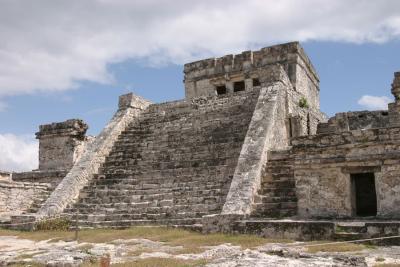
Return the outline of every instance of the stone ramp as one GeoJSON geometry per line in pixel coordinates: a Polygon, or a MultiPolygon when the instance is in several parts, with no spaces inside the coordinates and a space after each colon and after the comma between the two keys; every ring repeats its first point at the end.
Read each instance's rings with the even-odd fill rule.
{"type": "Polygon", "coordinates": [[[269,154],[269,160],[264,168],[262,176],[261,187],[255,199],[254,208],[252,215],[254,217],[279,218],[290,217],[297,215],[297,203],[296,190],[293,167],[294,162],[289,150],[284,150],[282,151],[271,151],[269,154]]]}
{"type": "Polygon", "coordinates": [[[259,89],[246,92],[241,92],[229,97],[200,98],[189,101],[180,101],[151,105],[141,116],[137,122],[130,125],[118,138],[100,170],[91,182],[81,190],[78,203],[69,206],[64,212],[71,217],[78,216],[79,226],[92,227],[120,227],[143,224],[192,225],[200,223],[200,217],[209,214],[220,213],[226,198],[241,149],[259,94],[259,89]]]}

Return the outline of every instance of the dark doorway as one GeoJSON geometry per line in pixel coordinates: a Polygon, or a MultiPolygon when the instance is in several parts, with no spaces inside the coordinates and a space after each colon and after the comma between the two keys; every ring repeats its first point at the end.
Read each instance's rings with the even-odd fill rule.
{"type": "Polygon", "coordinates": [[[260,79],[255,78],[251,81],[253,81],[253,87],[260,86],[261,86],[261,84],[259,80],[260,79]]]}
{"type": "Polygon", "coordinates": [[[227,90],[225,85],[220,85],[222,86],[217,86],[216,89],[217,95],[222,95],[227,93],[227,90]]]}
{"type": "Polygon", "coordinates": [[[234,92],[243,91],[245,90],[245,82],[243,81],[237,81],[239,82],[235,82],[234,85],[234,92]]]}
{"type": "Polygon", "coordinates": [[[374,173],[358,173],[354,174],[351,174],[352,183],[353,189],[354,209],[356,216],[376,216],[377,212],[377,203],[375,183],[375,178],[374,173]]]}

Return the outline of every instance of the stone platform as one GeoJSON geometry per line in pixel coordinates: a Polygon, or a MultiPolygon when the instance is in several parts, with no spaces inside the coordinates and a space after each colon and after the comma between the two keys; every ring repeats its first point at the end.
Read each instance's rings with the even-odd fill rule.
{"type": "MultiPolygon", "coordinates": [[[[285,219],[254,219],[250,218],[245,220],[235,221],[232,225],[232,233],[254,234],[262,237],[271,238],[279,238],[299,240],[303,241],[318,240],[353,240],[373,238],[393,236],[400,236],[400,221],[384,220],[307,220],[285,219]]],[[[382,240],[382,242],[400,245],[400,237],[398,238],[382,240]]]]}

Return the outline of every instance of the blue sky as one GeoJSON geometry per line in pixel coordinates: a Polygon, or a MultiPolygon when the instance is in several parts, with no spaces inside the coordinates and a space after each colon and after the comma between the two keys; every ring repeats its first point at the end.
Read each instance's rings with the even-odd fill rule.
{"type": "Polygon", "coordinates": [[[194,2],[177,0],[172,3],[165,0],[130,1],[124,0],[89,0],[85,1],[37,0],[35,4],[21,0],[0,0],[0,128],[0,169],[13,170],[26,170],[35,168],[37,164],[37,142],[33,139],[38,125],[73,118],[81,118],[89,124],[89,134],[97,135],[117,108],[118,96],[131,91],[154,102],[161,102],[184,98],[183,63],[214,56],[219,56],[296,40],[301,42],[320,76],[321,109],[330,116],[342,111],[382,108],[391,100],[390,87],[394,72],[400,70],[400,2],[395,0],[370,1],[355,0],[350,7],[346,0],[331,1],[313,0],[296,1],[292,0],[273,1],[265,0],[222,0],[217,2],[208,0],[194,2]]]}
{"type": "MultiPolygon", "coordinates": [[[[184,98],[183,75],[183,65],[170,64],[163,66],[150,66],[146,63],[133,60],[128,60],[122,63],[108,65],[109,72],[115,76],[114,84],[101,84],[93,82],[81,82],[78,88],[60,92],[31,94],[6,97],[2,100],[8,105],[0,114],[0,133],[13,133],[18,135],[31,134],[38,130],[38,125],[56,121],[61,121],[71,118],[80,118],[87,122],[90,127],[89,134],[97,135],[115,111],[119,95],[129,92],[133,92],[154,102],[162,102],[184,98]]],[[[368,106],[357,104],[363,95],[384,96],[391,98],[390,87],[393,77],[393,72],[400,70],[400,41],[393,41],[382,44],[357,44],[333,42],[314,42],[303,42],[302,44],[313,63],[320,77],[321,95],[321,110],[331,117],[338,112],[368,109],[368,106]]]]}

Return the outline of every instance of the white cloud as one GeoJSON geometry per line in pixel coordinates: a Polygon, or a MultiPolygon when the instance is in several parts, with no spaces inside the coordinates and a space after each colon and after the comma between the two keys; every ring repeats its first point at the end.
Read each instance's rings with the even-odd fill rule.
{"type": "Polygon", "coordinates": [[[28,136],[19,136],[12,134],[0,134],[0,170],[13,171],[27,171],[38,168],[38,144],[32,137],[28,136]]]}
{"type": "Polygon", "coordinates": [[[15,0],[0,0],[0,96],[30,93],[45,90],[49,91],[70,89],[79,86],[79,81],[85,80],[103,83],[113,83],[113,76],[107,69],[108,64],[119,62],[129,59],[145,59],[153,64],[168,63],[181,63],[200,58],[288,41],[297,40],[329,40],[361,43],[366,42],[383,42],[400,37],[400,0],[383,0],[379,1],[357,0],[353,1],[341,0],[330,1],[318,0],[246,0],[208,0],[198,1],[176,0],[172,1],[162,0],[67,0],[39,0],[35,1],[15,0]]]}
{"type": "Polygon", "coordinates": [[[393,101],[388,97],[386,96],[376,96],[364,95],[358,100],[358,104],[370,110],[385,110],[388,108],[388,104],[393,101]]]}

